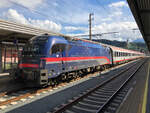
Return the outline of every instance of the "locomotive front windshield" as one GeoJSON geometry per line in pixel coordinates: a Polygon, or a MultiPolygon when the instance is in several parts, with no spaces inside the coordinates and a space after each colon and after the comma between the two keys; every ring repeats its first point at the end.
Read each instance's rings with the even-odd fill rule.
{"type": "Polygon", "coordinates": [[[45,50],[44,52],[45,48],[45,44],[47,43],[48,37],[49,36],[38,36],[36,37],[32,37],[34,38],[30,39],[29,44],[26,45],[23,49],[22,55],[25,56],[45,56],[45,50]]]}
{"type": "Polygon", "coordinates": [[[22,55],[25,56],[44,56],[45,55],[43,49],[44,51],[44,45],[33,45],[35,46],[31,45],[26,45],[23,49],[22,55]]]}

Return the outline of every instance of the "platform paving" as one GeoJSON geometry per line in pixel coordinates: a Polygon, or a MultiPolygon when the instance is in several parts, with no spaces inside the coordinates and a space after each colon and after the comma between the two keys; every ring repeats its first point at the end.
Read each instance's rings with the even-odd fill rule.
{"type": "MultiPolygon", "coordinates": [[[[150,87],[149,90],[149,96],[147,100],[147,96],[145,99],[147,103],[148,102],[147,104],[145,103],[145,106],[144,103],[144,99],[146,87],[146,82],[148,75],[149,77],[150,65],[150,58],[138,72],[136,75],[136,77],[134,77],[133,82],[132,91],[124,101],[123,104],[122,104],[117,112],[118,113],[150,113],[149,111],[150,107],[150,104],[149,105],[148,103],[150,103],[150,102],[148,99],[150,98],[150,87]],[[145,107],[147,110],[147,112],[143,110],[145,109],[145,107]],[[147,108],[146,107],[146,105],[147,105],[147,108]]],[[[150,79],[149,82],[150,84],[150,79]]]]}
{"type": "MultiPolygon", "coordinates": [[[[148,89],[147,100],[146,109],[146,113],[150,113],[150,74],[149,72],[148,83],[148,89]]],[[[150,72],[150,69],[149,70],[150,72]]]]}

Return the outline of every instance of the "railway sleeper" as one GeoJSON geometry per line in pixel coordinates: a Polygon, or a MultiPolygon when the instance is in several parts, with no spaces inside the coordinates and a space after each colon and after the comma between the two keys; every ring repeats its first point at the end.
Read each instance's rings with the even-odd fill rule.
{"type": "Polygon", "coordinates": [[[78,103],[75,105],[83,108],[87,108],[92,110],[93,109],[94,110],[99,108],[98,104],[96,107],[96,105],[88,104],[80,103],[78,103]]]}
{"type": "Polygon", "coordinates": [[[108,98],[99,98],[92,96],[87,96],[89,97],[87,98],[95,101],[99,101],[103,102],[107,101],[108,98]]]}
{"type": "Polygon", "coordinates": [[[91,113],[92,112],[93,113],[97,111],[98,110],[88,109],[90,108],[85,108],[78,106],[76,106],[76,105],[72,107],[72,110],[75,109],[73,110],[77,112],[75,113],[91,113]]]}
{"type": "Polygon", "coordinates": [[[110,106],[117,107],[121,104],[113,102],[110,104],[110,106]]]}
{"type": "Polygon", "coordinates": [[[98,108],[100,105],[98,104],[93,104],[82,101],[83,102],[80,102],[78,103],[86,106],[98,108]]]}
{"type": "Polygon", "coordinates": [[[105,103],[102,101],[97,101],[92,99],[86,98],[82,100],[84,101],[83,102],[91,103],[96,104],[103,105],[105,103]]]}
{"type": "Polygon", "coordinates": [[[96,97],[99,98],[109,98],[111,96],[101,95],[93,93],[91,95],[96,97]]]}
{"type": "Polygon", "coordinates": [[[98,90],[94,92],[99,93],[114,93],[113,89],[111,92],[111,90],[107,91],[109,90],[101,90],[103,91],[98,90]]]}
{"type": "Polygon", "coordinates": [[[110,96],[114,93],[112,93],[100,92],[94,92],[94,94],[100,95],[104,96],[102,95],[110,96]]]}

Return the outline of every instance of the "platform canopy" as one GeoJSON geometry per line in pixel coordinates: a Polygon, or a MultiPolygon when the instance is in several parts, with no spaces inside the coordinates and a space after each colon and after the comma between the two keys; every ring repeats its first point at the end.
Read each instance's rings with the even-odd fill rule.
{"type": "Polygon", "coordinates": [[[40,29],[33,27],[25,25],[20,24],[13,22],[9,22],[4,20],[0,20],[0,42],[4,41],[7,42],[13,42],[17,40],[19,40],[17,41],[21,43],[25,43],[32,37],[38,35],[45,34],[45,33],[53,35],[61,35],[58,33],[53,32],[46,30],[40,29]]]}
{"type": "Polygon", "coordinates": [[[147,45],[150,51],[150,0],[127,0],[133,15],[137,23],[140,30],[147,45]]]}

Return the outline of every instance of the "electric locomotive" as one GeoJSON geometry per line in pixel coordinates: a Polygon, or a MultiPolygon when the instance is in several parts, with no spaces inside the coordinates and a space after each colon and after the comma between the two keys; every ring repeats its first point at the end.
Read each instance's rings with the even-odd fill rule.
{"type": "Polygon", "coordinates": [[[37,86],[50,85],[57,81],[62,80],[68,79],[68,78],[73,76],[77,76],[77,73],[82,73],[89,72],[91,71],[100,69],[102,66],[107,65],[111,65],[113,64],[112,59],[112,52],[111,48],[91,41],[84,40],[61,36],[41,35],[42,36],[37,36],[32,38],[29,42],[29,43],[25,45],[22,52],[21,57],[19,60],[18,67],[14,74],[13,74],[15,79],[25,81],[26,83],[33,84],[37,86]]]}

